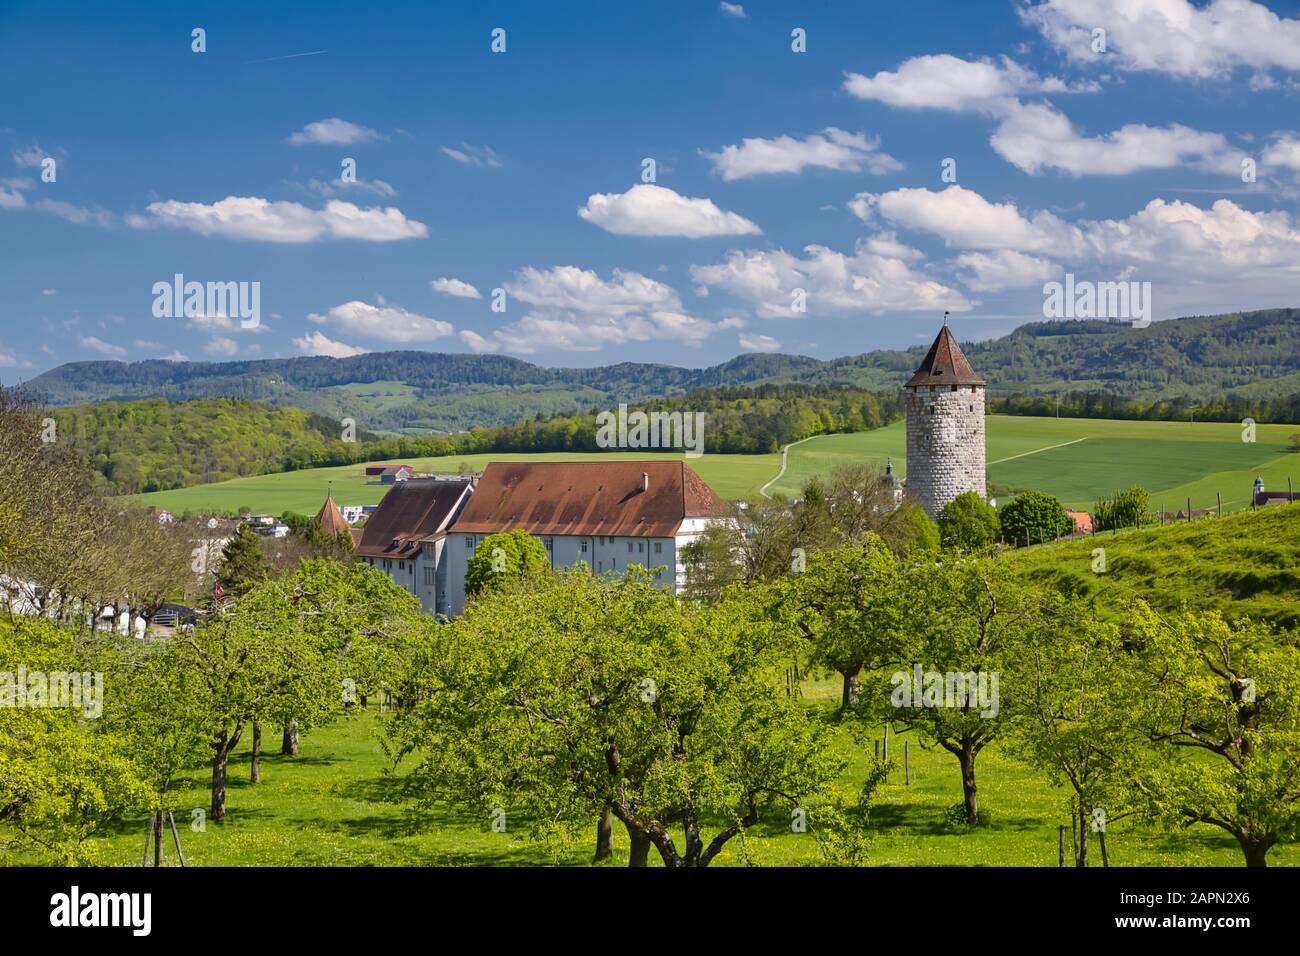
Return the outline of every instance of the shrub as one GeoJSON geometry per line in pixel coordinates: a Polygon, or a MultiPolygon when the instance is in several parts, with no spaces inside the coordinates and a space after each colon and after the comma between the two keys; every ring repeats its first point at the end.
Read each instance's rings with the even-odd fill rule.
{"type": "Polygon", "coordinates": [[[1072,531],[1074,523],[1059,500],[1053,496],[1037,491],[1026,491],[1001,508],[999,515],[1003,540],[1017,546],[1053,540],[1072,531]]]}
{"type": "Polygon", "coordinates": [[[1097,501],[1093,517],[1094,529],[1100,531],[1139,527],[1146,515],[1149,497],[1147,490],[1139,486],[1133,486],[1125,491],[1116,493],[1112,498],[1102,497],[1097,501]]]}
{"type": "Polygon", "coordinates": [[[977,550],[993,544],[999,537],[1000,523],[996,510],[991,506],[976,492],[970,491],[959,495],[939,512],[937,521],[943,545],[968,550],[977,550]]]}

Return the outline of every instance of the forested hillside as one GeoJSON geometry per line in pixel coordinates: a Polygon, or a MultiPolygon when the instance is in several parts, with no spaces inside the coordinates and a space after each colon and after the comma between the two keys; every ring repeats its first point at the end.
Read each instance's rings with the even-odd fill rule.
{"type": "MultiPolygon", "coordinates": [[[[54,411],[58,441],[76,450],[117,494],[154,491],[327,463],[347,449],[338,423],[295,408],[276,409],[263,404],[228,398],[173,403],[160,399],[126,403],[108,402],[54,411]]],[[[357,444],[368,444],[378,436],[358,431],[357,444]]]]}
{"type": "MultiPolygon", "coordinates": [[[[704,370],[632,363],[583,369],[543,367],[505,356],[396,352],[372,353],[348,358],[306,357],[245,362],[83,362],[60,366],[33,379],[25,388],[36,398],[54,406],[160,397],[174,401],[225,396],[306,409],[336,421],[347,416],[373,432],[450,433],[510,423],[537,415],[565,414],[703,389],[770,382],[845,385],[874,392],[899,386],[922,358],[923,345],[907,350],[879,350],[827,361],[798,356],[747,354],[704,370]]],[[[992,397],[1086,393],[1147,402],[1217,403],[1283,399],[1300,393],[1300,309],[1278,309],[1162,321],[1140,329],[1094,321],[1032,322],[997,340],[962,344],[971,363],[988,380],[992,397]]]]}
{"type": "MultiPolygon", "coordinates": [[[[450,435],[398,436],[383,437],[358,431],[355,442],[343,442],[337,424],[297,409],[280,409],[235,399],[206,399],[174,403],[161,400],[81,406],[55,412],[60,440],[75,449],[109,485],[111,493],[124,494],[186,487],[237,477],[364,461],[497,452],[598,452],[596,417],[599,407],[571,415],[531,418],[507,425],[450,435]]],[[[640,409],[704,414],[704,451],[711,453],[769,453],[789,442],[817,434],[860,431],[888,423],[902,414],[896,390],[877,394],[850,389],[788,384],[697,391],[677,398],[630,404],[629,413],[640,409]]]]}

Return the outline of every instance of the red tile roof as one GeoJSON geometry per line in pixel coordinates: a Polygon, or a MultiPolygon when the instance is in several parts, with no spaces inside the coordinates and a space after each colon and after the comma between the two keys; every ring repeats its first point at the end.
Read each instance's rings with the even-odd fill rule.
{"type": "Polygon", "coordinates": [[[930,385],[986,385],[985,381],[973,371],[946,323],[939,333],[920,366],[903,387],[912,387],[930,385]]]}
{"type": "Polygon", "coordinates": [[[419,553],[421,540],[430,538],[444,532],[470,482],[466,480],[413,479],[394,485],[367,520],[355,553],[363,557],[382,557],[409,560],[419,553]]]}
{"type": "Polygon", "coordinates": [[[685,518],[726,515],[728,506],[683,461],[657,461],[614,460],[578,462],[496,462],[486,466],[475,491],[453,526],[453,532],[490,534],[519,528],[535,535],[647,536],[673,537],[685,518]],[[643,475],[648,476],[648,490],[642,488],[643,475]]]}

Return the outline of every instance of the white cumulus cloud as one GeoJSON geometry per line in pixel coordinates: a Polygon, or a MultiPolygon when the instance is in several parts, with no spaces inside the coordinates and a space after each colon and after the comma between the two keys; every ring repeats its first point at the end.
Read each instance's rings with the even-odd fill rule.
{"type": "Polygon", "coordinates": [[[317,330],[300,337],[296,337],[292,340],[295,347],[304,355],[325,356],[337,358],[345,358],[368,353],[369,350],[333,340],[317,330]]]}
{"type": "Polygon", "coordinates": [[[345,145],[369,142],[382,138],[378,131],[335,117],[309,123],[302,129],[290,135],[287,141],[293,145],[345,145]]]}
{"type": "Polygon", "coordinates": [[[622,194],[592,194],[578,212],[581,218],[613,234],[626,236],[704,238],[709,237],[760,234],[759,226],[744,217],[721,209],[709,199],[685,197],[668,188],[653,184],[638,184],[622,194]]]}
{"type": "Polygon", "coordinates": [[[134,228],[169,228],[190,230],[205,236],[287,243],[305,243],[326,240],[353,240],[383,242],[426,237],[429,229],[422,223],[409,219],[396,207],[362,207],[340,200],[331,200],[318,210],[288,201],[271,201],[264,198],[230,196],[211,204],[170,200],[151,203],[144,214],[127,215],[126,222],[134,228]]]}
{"type": "Polygon", "coordinates": [[[729,145],[714,153],[701,151],[702,155],[711,160],[715,170],[724,181],[740,180],[766,174],[799,173],[806,168],[824,168],[833,170],[858,172],[864,169],[877,176],[901,170],[903,166],[898,160],[880,150],[880,139],[829,127],[822,132],[810,135],[801,140],[785,135],[770,139],[760,138],[744,138],[740,145],[729,145]]]}
{"type": "Polygon", "coordinates": [[[355,300],[333,307],[324,314],[309,313],[308,319],[321,324],[330,324],[344,333],[394,343],[413,343],[433,341],[451,334],[454,330],[450,323],[414,313],[399,306],[384,304],[374,305],[355,300]]]}
{"type": "Polygon", "coordinates": [[[430,285],[433,291],[455,297],[475,299],[481,298],[479,291],[471,284],[460,279],[443,277],[431,280],[430,285]]]}

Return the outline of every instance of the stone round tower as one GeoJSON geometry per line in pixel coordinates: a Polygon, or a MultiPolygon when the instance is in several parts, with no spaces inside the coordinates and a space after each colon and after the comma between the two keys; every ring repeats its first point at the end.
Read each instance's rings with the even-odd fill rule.
{"type": "Polygon", "coordinates": [[[904,387],[907,440],[907,493],[918,501],[931,518],[959,494],[972,490],[985,498],[985,400],[986,382],[973,371],[945,322],[921,365],[904,387]]]}

